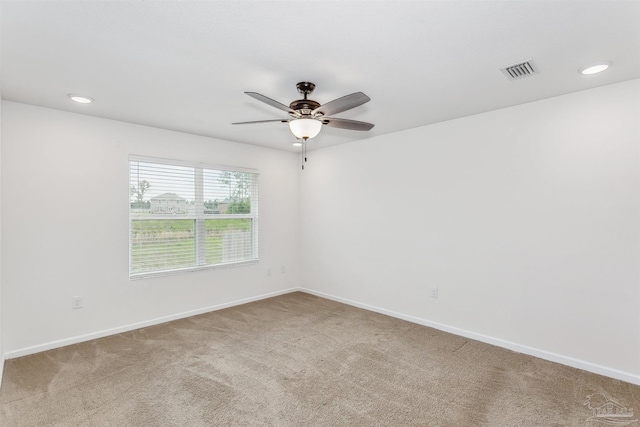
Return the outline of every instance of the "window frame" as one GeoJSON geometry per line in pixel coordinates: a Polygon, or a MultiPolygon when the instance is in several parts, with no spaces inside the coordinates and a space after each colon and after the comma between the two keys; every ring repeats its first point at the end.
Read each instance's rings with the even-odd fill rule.
{"type": "Polygon", "coordinates": [[[135,155],[128,155],[129,190],[133,183],[131,179],[133,162],[151,163],[161,165],[194,168],[194,203],[195,209],[193,214],[154,214],[132,215],[131,204],[131,198],[129,198],[128,209],[128,221],[129,235],[128,239],[129,259],[129,279],[133,280],[177,274],[212,269],[234,267],[257,264],[259,259],[259,171],[255,169],[178,160],[135,155]],[[133,273],[133,222],[145,220],[194,220],[194,241],[195,265],[193,266],[133,273]],[[250,213],[226,214],[205,214],[204,195],[204,169],[225,172],[237,172],[251,174],[251,187],[256,193],[250,195],[251,206],[250,213]],[[251,219],[251,245],[252,253],[249,259],[211,264],[206,264],[206,220],[223,220],[226,219],[251,219]]]}

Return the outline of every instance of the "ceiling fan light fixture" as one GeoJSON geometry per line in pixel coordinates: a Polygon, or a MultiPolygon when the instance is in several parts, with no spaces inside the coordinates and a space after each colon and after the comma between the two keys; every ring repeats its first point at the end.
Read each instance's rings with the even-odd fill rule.
{"type": "Polygon", "coordinates": [[[289,126],[292,133],[296,138],[305,140],[313,138],[318,135],[322,126],[322,122],[316,119],[310,118],[300,118],[289,121],[289,126]]]}

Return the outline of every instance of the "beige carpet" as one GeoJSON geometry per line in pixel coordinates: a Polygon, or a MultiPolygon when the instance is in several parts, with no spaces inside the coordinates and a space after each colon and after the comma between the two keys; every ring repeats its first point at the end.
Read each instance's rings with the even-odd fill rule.
{"type": "MultiPolygon", "coordinates": [[[[596,407],[613,403],[619,408],[640,410],[640,387],[542,360],[302,293],[295,293],[7,361],[0,394],[0,426],[20,426],[386,426],[507,426],[567,426],[576,427],[607,426],[602,415],[594,416],[596,407]]],[[[637,416],[627,416],[618,419],[638,427],[637,416]]]]}

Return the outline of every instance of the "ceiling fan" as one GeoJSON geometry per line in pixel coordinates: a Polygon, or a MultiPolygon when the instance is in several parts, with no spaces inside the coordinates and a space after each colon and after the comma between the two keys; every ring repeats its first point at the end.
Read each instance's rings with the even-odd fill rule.
{"type": "Polygon", "coordinates": [[[288,123],[291,131],[295,137],[305,141],[318,135],[322,125],[344,129],[363,131],[367,131],[374,127],[374,124],[359,121],[329,117],[328,116],[349,110],[370,101],[369,97],[360,91],[331,101],[322,105],[316,101],[306,98],[315,90],[315,84],[308,82],[300,82],[296,84],[298,92],[304,95],[303,99],[293,101],[287,106],[256,92],[244,92],[248,95],[258,100],[288,113],[292,117],[285,119],[277,119],[231,123],[235,124],[248,124],[272,122],[288,123]]]}

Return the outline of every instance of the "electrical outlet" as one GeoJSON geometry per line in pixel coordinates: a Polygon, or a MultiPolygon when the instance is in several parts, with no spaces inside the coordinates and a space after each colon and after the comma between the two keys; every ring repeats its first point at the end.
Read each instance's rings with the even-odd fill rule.
{"type": "Polygon", "coordinates": [[[74,309],[79,309],[83,307],[83,300],[81,296],[74,296],[76,297],[72,297],[72,301],[71,308],[74,309]]]}
{"type": "Polygon", "coordinates": [[[431,298],[438,298],[438,287],[436,286],[432,286],[431,289],[431,298]]]}
{"type": "Polygon", "coordinates": [[[281,267],[281,273],[284,273],[282,274],[286,273],[286,268],[283,264],[281,267]]]}
{"type": "Polygon", "coordinates": [[[272,268],[270,267],[268,268],[267,269],[267,276],[271,276],[272,274],[272,268]]]}

